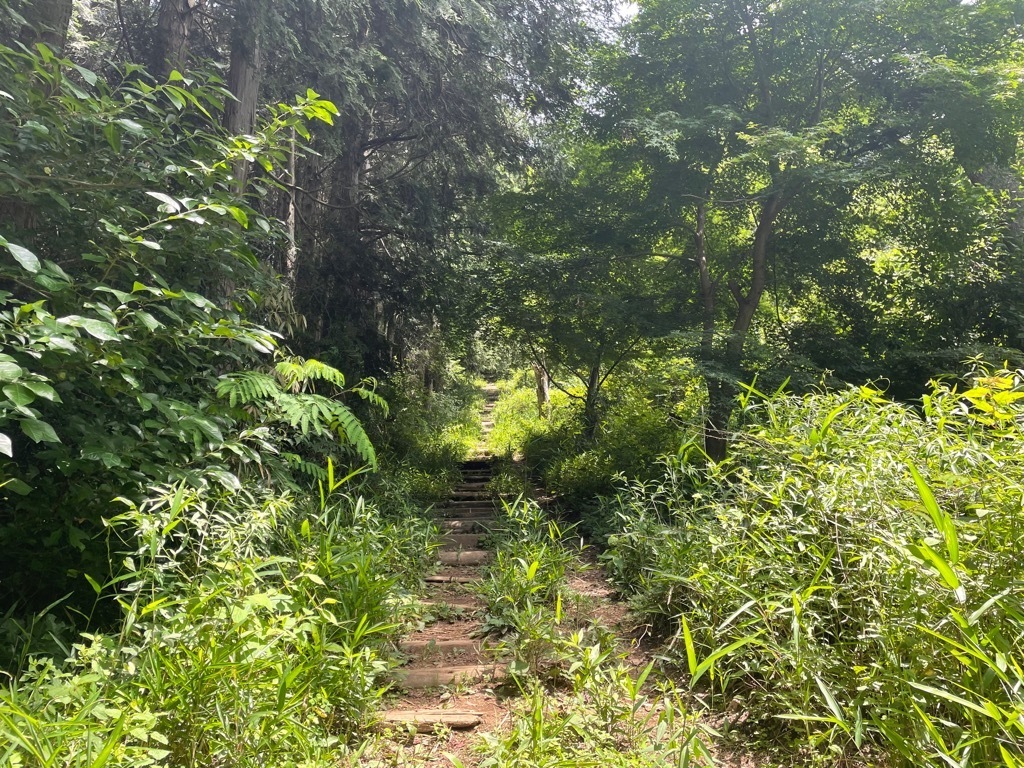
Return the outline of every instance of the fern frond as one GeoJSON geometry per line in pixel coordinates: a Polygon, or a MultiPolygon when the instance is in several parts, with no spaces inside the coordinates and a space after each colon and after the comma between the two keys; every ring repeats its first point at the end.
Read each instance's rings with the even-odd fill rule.
{"type": "Polygon", "coordinates": [[[377,460],[375,450],[361,423],[352,411],[342,404],[334,401],[336,422],[334,426],[340,436],[348,441],[355,450],[357,454],[373,468],[377,469],[377,460]]]}
{"type": "Polygon", "coordinates": [[[375,391],[376,385],[376,381],[372,379],[365,379],[358,385],[354,387],[350,390],[382,411],[386,418],[389,414],[389,403],[375,391]]]}
{"type": "Polygon", "coordinates": [[[282,393],[275,379],[267,374],[254,371],[243,371],[222,376],[216,386],[216,393],[219,397],[227,398],[230,406],[245,405],[277,399],[282,393]]]}
{"type": "Polygon", "coordinates": [[[324,481],[327,479],[327,471],[320,465],[304,459],[299,455],[292,453],[284,453],[284,457],[291,468],[315,480],[324,481]]]}
{"type": "Polygon", "coordinates": [[[345,387],[345,378],[342,372],[333,367],[314,359],[306,360],[300,357],[289,357],[278,362],[275,366],[275,370],[286,389],[294,393],[309,391],[309,385],[317,381],[324,381],[342,389],[345,387]]]}

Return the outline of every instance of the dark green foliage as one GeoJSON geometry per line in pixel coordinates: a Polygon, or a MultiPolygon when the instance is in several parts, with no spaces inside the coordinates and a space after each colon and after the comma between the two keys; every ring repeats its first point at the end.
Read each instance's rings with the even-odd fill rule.
{"type": "Polygon", "coordinates": [[[402,613],[404,591],[425,573],[427,544],[437,531],[420,520],[386,521],[374,506],[340,494],[343,485],[330,470],[321,505],[285,494],[196,492],[183,485],[154,489],[149,498],[113,517],[111,524],[133,549],[122,581],[97,587],[103,599],[116,599],[124,620],[120,633],[86,635],[68,653],[71,659],[62,666],[39,656],[23,665],[22,673],[0,693],[0,760],[13,765],[118,766],[161,765],[176,766],[294,764],[333,766],[382,694],[388,664],[384,650],[402,613]]]}
{"type": "MultiPolygon", "coordinates": [[[[265,425],[246,414],[234,414],[217,400],[218,377],[228,371],[260,368],[277,345],[277,334],[251,320],[261,315],[260,290],[276,291],[274,279],[260,266],[253,249],[272,247],[278,230],[229,189],[234,158],[253,153],[269,163],[280,158],[279,139],[311,119],[330,119],[331,106],[312,97],[278,107],[254,136],[238,139],[220,134],[211,119],[226,95],[217,85],[182,79],[155,88],[129,71],[112,87],[93,73],[42,51],[34,57],[1,48],[0,207],[5,211],[0,238],[0,378],[0,493],[3,497],[0,532],[2,603],[25,599],[37,608],[85,586],[83,573],[104,581],[113,566],[100,532],[115,497],[140,498],[152,485],[183,480],[196,487],[222,486],[233,490],[278,452],[265,425]]],[[[367,442],[343,405],[303,401],[297,393],[281,400],[293,409],[279,418],[292,432],[293,447],[309,436],[308,419],[316,417],[359,446],[368,460],[367,442]]],[[[289,470],[278,463],[280,482],[292,483],[289,470]]]]}

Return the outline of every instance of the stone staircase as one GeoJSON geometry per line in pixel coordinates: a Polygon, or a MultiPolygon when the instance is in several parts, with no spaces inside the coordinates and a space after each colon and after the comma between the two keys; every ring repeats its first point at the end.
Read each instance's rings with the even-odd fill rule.
{"type": "Polygon", "coordinates": [[[441,696],[432,701],[428,690],[453,685],[467,687],[488,685],[504,676],[505,666],[496,660],[493,648],[479,638],[482,623],[473,616],[484,604],[468,592],[465,586],[481,579],[483,570],[494,554],[481,546],[496,518],[500,503],[489,495],[487,488],[492,475],[492,459],[486,449],[486,439],[494,425],[491,416],[497,397],[497,389],[490,384],[485,390],[485,404],[483,408],[483,439],[471,456],[462,466],[462,477],[447,501],[433,510],[441,530],[437,572],[426,578],[427,590],[423,602],[456,610],[466,618],[446,624],[439,623],[407,636],[400,648],[409,660],[394,673],[393,680],[397,687],[407,692],[421,706],[389,710],[382,715],[385,727],[414,727],[418,732],[431,733],[438,725],[458,730],[475,728],[481,721],[481,713],[442,707],[441,696]]]}

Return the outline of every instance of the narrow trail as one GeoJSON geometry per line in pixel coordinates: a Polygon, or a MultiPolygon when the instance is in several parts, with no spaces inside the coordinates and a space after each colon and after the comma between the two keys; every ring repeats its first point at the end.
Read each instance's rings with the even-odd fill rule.
{"type": "Polygon", "coordinates": [[[481,726],[490,731],[505,714],[493,687],[504,677],[505,666],[495,659],[495,649],[482,638],[482,620],[476,616],[485,607],[483,601],[471,593],[467,586],[480,580],[494,553],[481,548],[481,542],[496,522],[500,503],[489,494],[493,458],[486,451],[486,439],[494,425],[490,417],[499,393],[492,384],[484,390],[483,438],[471,457],[462,464],[462,479],[448,500],[434,511],[443,534],[437,554],[440,568],[426,579],[427,589],[423,600],[440,620],[406,637],[400,647],[410,660],[394,674],[395,685],[406,693],[399,702],[383,715],[384,725],[399,728],[414,728],[420,733],[433,733],[438,729],[469,730],[481,726]]]}
{"type": "MultiPolygon", "coordinates": [[[[393,689],[400,695],[382,715],[382,727],[393,732],[389,756],[364,764],[368,766],[406,766],[424,768],[476,765],[481,758],[472,748],[482,734],[499,732],[507,728],[517,693],[513,685],[502,687],[507,667],[502,661],[500,646],[484,637],[483,623],[485,603],[472,592],[472,585],[481,580],[494,554],[480,545],[497,522],[502,503],[488,492],[494,460],[486,448],[488,436],[493,427],[492,414],[499,392],[491,384],[484,390],[483,437],[471,456],[462,464],[462,478],[446,502],[433,510],[441,531],[437,572],[427,578],[422,602],[431,608],[427,626],[406,636],[399,647],[409,660],[392,674],[393,689]]],[[[624,640],[632,636],[625,606],[611,598],[614,591],[597,567],[571,573],[567,584],[577,597],[573,607],[566,606],[567,613],[576,611],[578,622],[597,621],[624,640]]],[[[636,642],[629,642],[629,664],[639,667],[648,660],[637,653],[636,642]]]]}

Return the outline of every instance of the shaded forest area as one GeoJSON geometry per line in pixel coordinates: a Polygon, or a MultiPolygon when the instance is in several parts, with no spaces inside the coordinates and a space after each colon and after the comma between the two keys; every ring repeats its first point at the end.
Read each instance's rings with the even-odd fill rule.
{"type": "Polygon", "coordinates": [[[450,495],[467,454],[480,439],[481,380],[500,381],[487,450],[497,457],[489,491],[510,503],[487,598],[487,626],[504,638],[525,703],[507,732],[481,741],[480,765],[705,765],[737,751],[761,765],[1024,766],[1024,213],[1024,3],[1017,0],[646,0],[630,5],[584,0],[0,0],[0,670],[0,759],[13,766],[360,765],[404,629],[439,618],[416,597],[439,545],[429,509],[450,495]],[[659,659],[642,673],[607,643],[564,623],[573,538],[584,536],[659,659]],[[552,528],[524,501],[540,485],[551,497],[552,528]],[[661,697],[638,700],[657,678],[661,697]]]}

